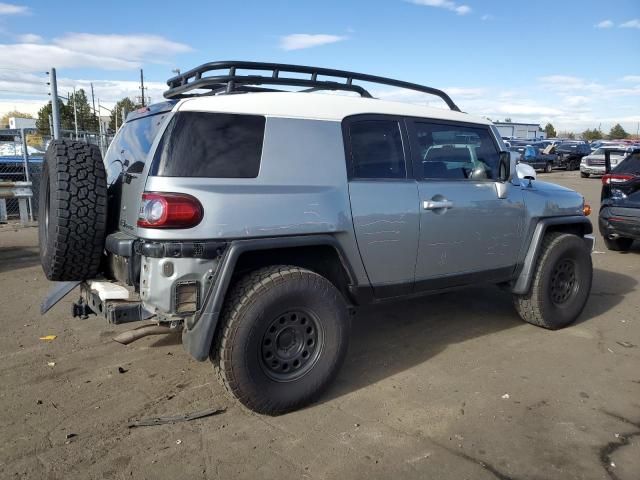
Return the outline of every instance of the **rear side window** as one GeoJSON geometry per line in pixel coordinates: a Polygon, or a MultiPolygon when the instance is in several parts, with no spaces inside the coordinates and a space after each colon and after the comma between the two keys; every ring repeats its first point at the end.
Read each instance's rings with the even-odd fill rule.
{"type": "Polygon", "coordinates": [[[631,174],[635,175],[640,176],[640,153],[634,153],[626,158],[615,167],[611,172],[618,173],[622,173],[631,174]]]}
{"type": "Polygon", "coordinates": [[[170,122],[155,155],[154,164],[151,170],[152,175],[174,177],[245,178],[254,178],[258,176],[262,151],[266,118],[262,116],[217,113],[191,112],[178,112],[170,122]]]}
{"type": "Polygon", "coordinates": [[[406,171],[405,160],[402,142],[402,137],[399,122],[394,120],[362,120],[351,123],[349,129],[351,148],[351,177],[363,179],[406,179],[406,171]]]}

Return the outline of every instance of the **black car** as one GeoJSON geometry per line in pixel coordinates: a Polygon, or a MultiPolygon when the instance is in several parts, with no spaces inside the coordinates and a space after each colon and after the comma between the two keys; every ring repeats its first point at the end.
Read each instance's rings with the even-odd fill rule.
{"type": "Polygon", "coordinates": [[[559,166],[564,167],[568,170],[574,170],[578,169],[582,158],[591,153],[591,148],[587,143],[581,142],[563,142],[555,147],[555,152],[558,156],[559,166]]]}
{"type": "Polygon", "coordinates": [[[551,172],[557,161],[557,155],[553,154],[545,154],[544,149],[536,144],[530,144],[525,146],[511,147],[511,151],[517,152],[520,156],[519,161],[528,164],[536,170],[542,170],[547,173],[551,172]]]}
{"type": "Polygon", "coordinates": [[[640,239],[640,148],[636,148],[609,173],[605,174],[602,178],[601,208],[599,215],[599,228],[608,249],[616,251],[625,251],[630,249],[634,240],[640,239]]]}

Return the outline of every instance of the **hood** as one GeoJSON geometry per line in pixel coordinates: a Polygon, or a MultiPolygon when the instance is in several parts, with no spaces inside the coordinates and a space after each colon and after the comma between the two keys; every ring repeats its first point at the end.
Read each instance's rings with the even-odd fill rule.
{"type": "Polygon", "coordinates": [[[577,195],[581,197],[577,192],[569,188],[553,183],[542,181],[537,180],[534,184],[535,188],[538,190],[549,192],[551,193],[554,192],[566,194],[573,194],[577,195]]]}
{"type": "Polygon", "coordinates": [[[577,192],[568,188],[552,183],[537,180],[532,182],[532,186],[523,188],[523,191],[528,210],[533,217],[546,217],[576,215],[582,215],[584,197],[577,192]]]}

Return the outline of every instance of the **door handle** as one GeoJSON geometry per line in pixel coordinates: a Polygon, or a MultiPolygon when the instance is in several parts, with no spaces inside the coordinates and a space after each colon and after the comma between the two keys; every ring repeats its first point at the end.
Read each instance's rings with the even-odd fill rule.
{"type": "Polygon", "coordinates": [[[448,209],[453,207],[453,202],[446,200],[427,200],[423,202],[423,209],[427,210],[448,209]]]}

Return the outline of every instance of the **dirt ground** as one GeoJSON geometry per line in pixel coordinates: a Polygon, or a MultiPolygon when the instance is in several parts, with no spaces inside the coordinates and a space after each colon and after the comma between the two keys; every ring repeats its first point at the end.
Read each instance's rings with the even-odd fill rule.
{"type": "MultiPolygon", "coordinates": [[[[575,325],[554,333],[520,322],[506,293],[490,286],[360,310],[355,318],[349,356],[335,384],[319,403],[298,412],[275,418],[251,414],[223,394],[209,363],[199,363],[186,356],[177,336],[149,337],[125,347],[111,340],[115,333],[132,327],[112,326],[94,317],[84,321],[70,317],[72,294],[42,318],[38,306],[49,287],[39,267],[36,229],[0,226],[0,381],[0,478],[88,479],[268,478],[537,479],[639,479],[640,471],[640,244],[627,254],[606,251],[599,237],[594,255],[594,285],[587,307],[575,325]],[[183,414],[208,408],[226,408],[223,414],[171,425],[128,428],[129,421],[154,416],[183,414]],[[44,335],[57,335],[53,341],[39,340],[44,335]]],[[[579,178],[578,172],[557,172],[541,177],[579,190],[598,211],[600,180],[579,178]]]]}

